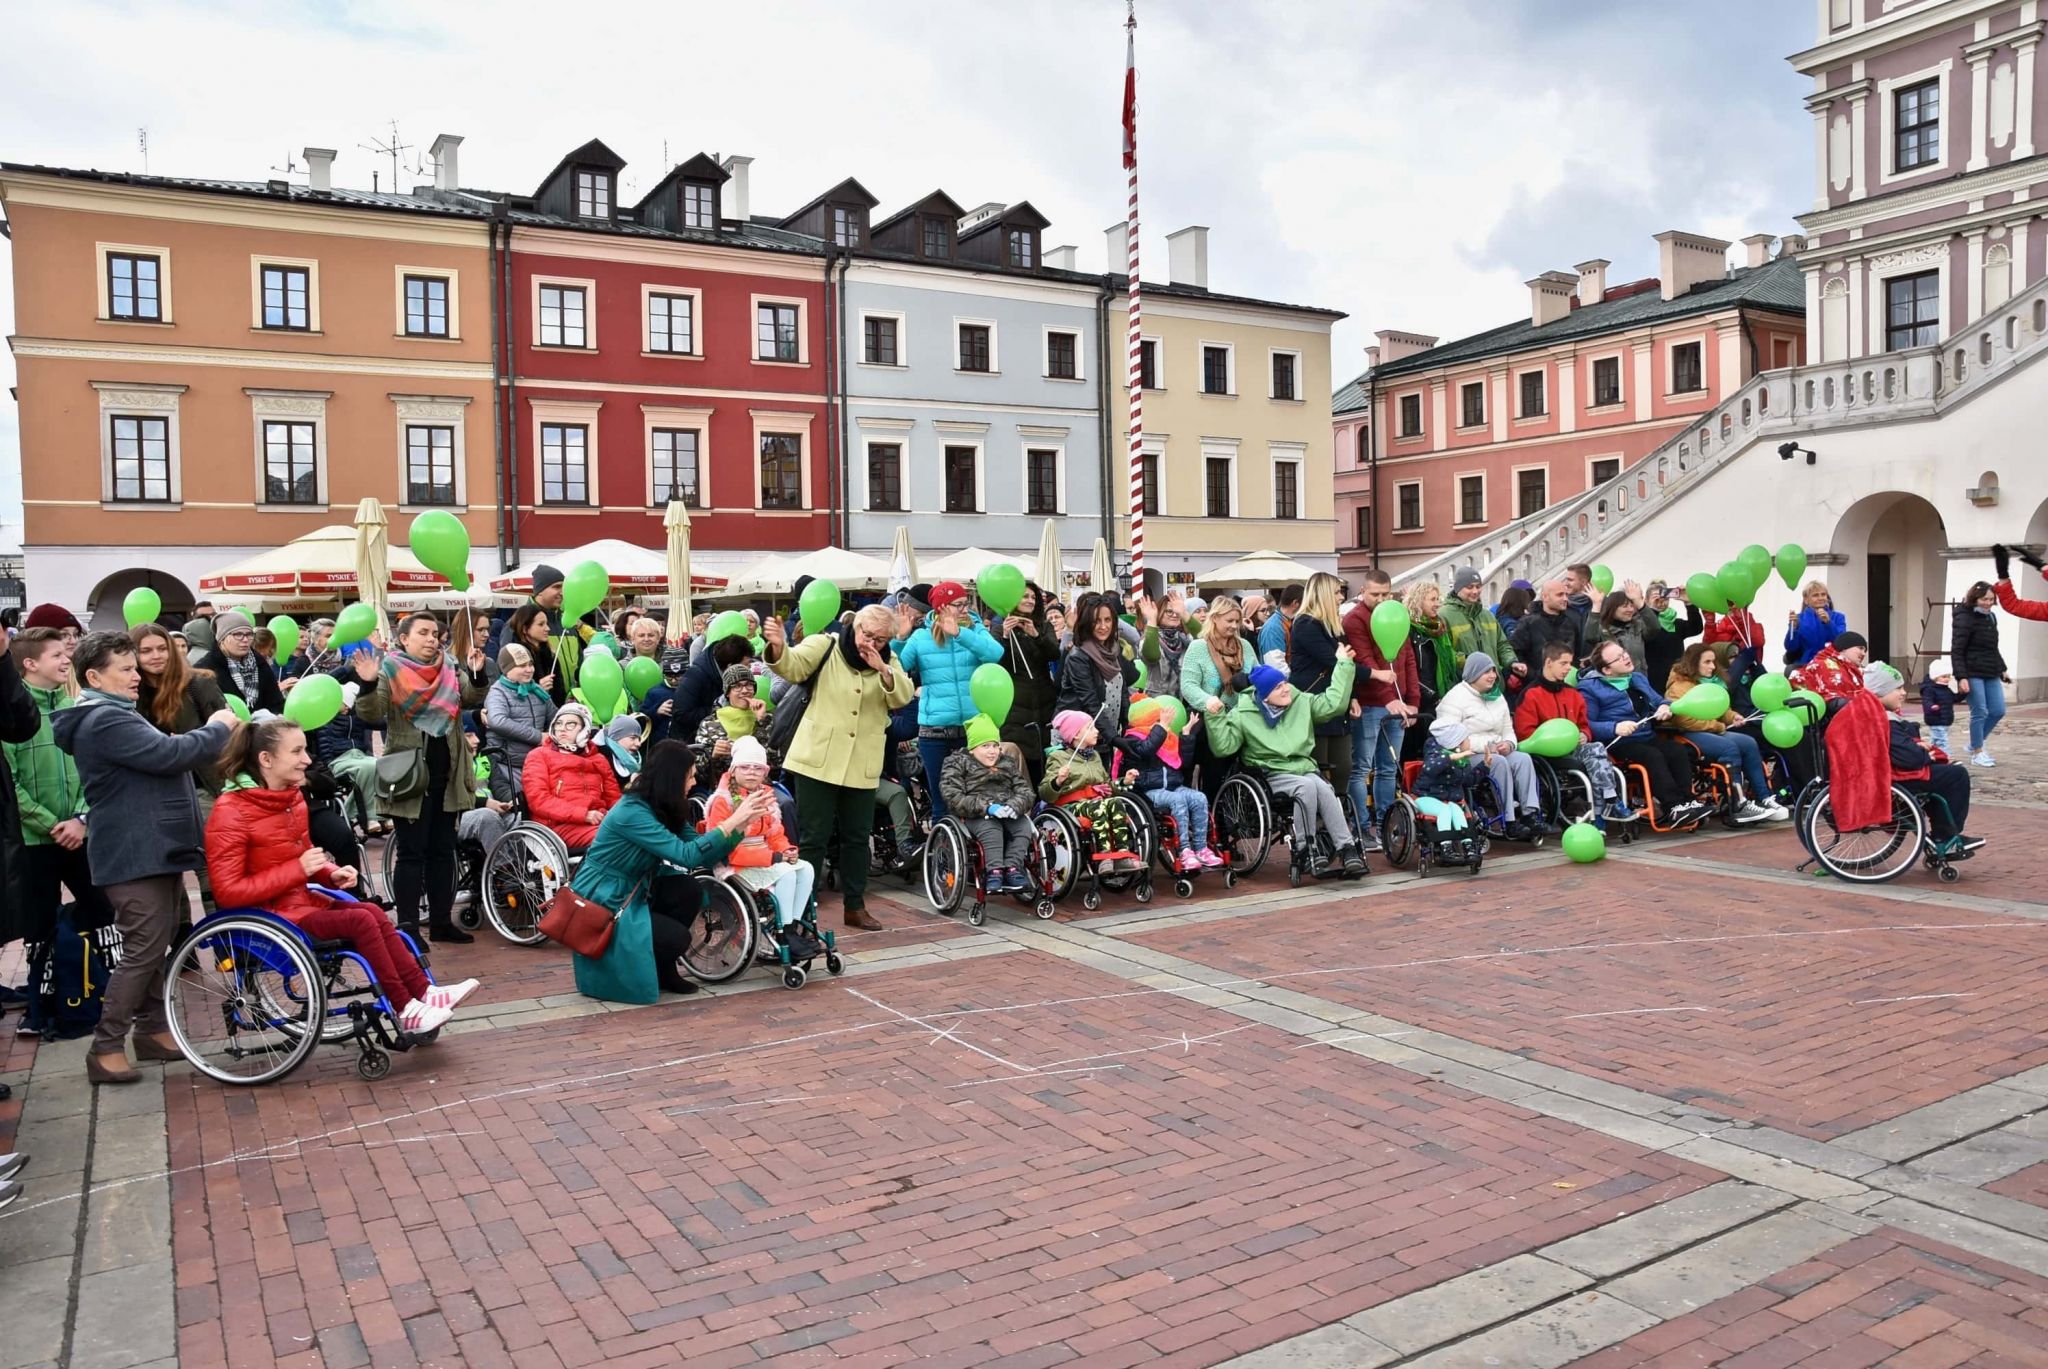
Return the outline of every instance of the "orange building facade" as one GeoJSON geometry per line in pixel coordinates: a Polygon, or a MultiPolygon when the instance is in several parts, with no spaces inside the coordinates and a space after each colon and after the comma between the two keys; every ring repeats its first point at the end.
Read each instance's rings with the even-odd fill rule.
{"type": "Polygon", "coordinates": [[[394,518],[440,507],[462,517],[479,552],[472,569],[490,571],[497,538],[489,217],[484,212],[403,197],[279,187],[279,198],[127,183],[127,177],[0,167],[0,192],[15,253],[16,329],[9,339],[18,369],[27,578],[37,594],[89,612],[97,625],[115,625],[127,590],[148,584],[172,613],[190,607],[202,575],[322,527],[350,523],[362,497],[376,496],[394,518]]]}

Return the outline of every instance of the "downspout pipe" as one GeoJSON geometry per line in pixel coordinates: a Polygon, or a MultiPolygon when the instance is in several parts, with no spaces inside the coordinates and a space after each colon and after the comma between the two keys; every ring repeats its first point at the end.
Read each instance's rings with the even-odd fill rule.
{"type": "Polygon", "coordinates": [[[495,518],[494,535],[501,572],[509,568],[504,562],[507,537],[505,499],[505,397],[501,381],[506,373],[502,363],[502,341],[504,333],[500,284],[504,268],[501,240],[504,226],[501,208],[495,205],[489,223],[489,248],[492,364],[491,371],[495,518]]]}
{"type": "Polygon", "coordinates": [[[1377,567],[1381,564],[1382,522],[1383,509],[1380,500],[1378,470],[1378,427],[1381,412],[1379,383],[1376,373],[1371,373],[1367,380],[1368,409],[1366,425],[1369,474],[1368,481],[1369,512],[1368,529],[1370,540],[1371,564],[1377,567]]]}
{"type": "Polygon", "coordinates": [[[838,444],[837,489],[834,544],[843,547],[850,546],[850,465],[851,461],[848,369],[846,357],[848,331],[845,326],[846,304],[846,281],[851,265],[851,253],[838,257],[833,288],[836,293],[834,306],[836,325],[833,343],[836,358],[837,396],[837,438],[838,444]]]}
{"type": "MultiPolygon", "coordinates": [[[[504,362],[505,439],[503,465],[505,492],[505,510],[509,531],[505,546],[503,570],[509,570],[520,564],[521,552],[518,456],[518,433],[516,339],[513,305],[513,226],[505,219],[505,246],[500,283],[504,362]]],[[[500,200],[495,211],[500,218],[506,218],[505,204],[500,200]]]]}
{"type": "Polygon", "coordinates": [[[1114,546],[1114,516],[1112,508],[1111,443],[1113,424],[1111,409],[1109,330],[1109,303],[1113,290],[1113,276],[1105,275],[1100,283],[1096,305],[1098,344],[1098,438],[1101,534],[1107,545],[1114,546]]]}

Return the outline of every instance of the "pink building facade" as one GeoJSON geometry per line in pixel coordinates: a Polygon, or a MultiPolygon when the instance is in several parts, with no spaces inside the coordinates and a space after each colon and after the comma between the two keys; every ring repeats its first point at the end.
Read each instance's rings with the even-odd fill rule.
{"type": "Polygon", "coordinates": [[[1805,104],[1814,117],[1816,181],[1813,210],[1803,216],[1809,351],[1817,361],[1849,360],[1933,343],[1955,332],[2042,278],[2048,266],[2048,233],[2033,221],[2048,190],[2048,107],[2048,68],[2037,59],[2046,24],[2037,4],[1994,0],[1818,0],[1819,42],[1790,60],[1815,85],[1805,104]]]}
{"type": "Polygon", "coordinates": [[[1396,571],[1605,482],[1725,399],[1758,371],[1801,364],[1805,357],[1804,286],[1798,261],[1763,234],[1744,240],[1746,264],[1728,268],[1729,242],[1685,233],[1658,234],[1659,276],[1610,287],[1605,260],[1583,262],[1574,272],[1549,271],[1530,281],[1528,317],[1448,344],[1422,335],[1381,332],[1376,363],[1332,404],[1340,527],[1353,545],[1339,565],[1377,563],[1396,571]]]}

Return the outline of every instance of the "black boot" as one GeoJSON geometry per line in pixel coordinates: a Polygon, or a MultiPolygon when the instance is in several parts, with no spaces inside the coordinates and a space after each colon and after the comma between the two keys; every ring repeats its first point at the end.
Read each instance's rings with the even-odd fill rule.
{"type": "Polygon", "coordinates": [[[451,920],[446,922],[430,922],[429,933],[433,942],[437,944],[471,944],[476,940],[473,935],[457,926],[451,920]]]}

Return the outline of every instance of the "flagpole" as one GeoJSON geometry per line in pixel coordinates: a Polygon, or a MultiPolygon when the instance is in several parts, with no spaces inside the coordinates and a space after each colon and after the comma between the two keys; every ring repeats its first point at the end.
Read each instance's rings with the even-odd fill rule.
{"type": "Polygon", "coordinates": [[[1127,364],[1130,557],[1130,576],[1133,592],[1142,593],[1144,564],[1143,512],[1144,507],[1142,396],[1143,389],[1141,317],[1140,226],[1136,139],[1135,0],[1127,0],[1127,65],[1123,112],[1124,134],[1124,162],[1128,175],[1127,252],[1128,311],[1127,364]]]}

